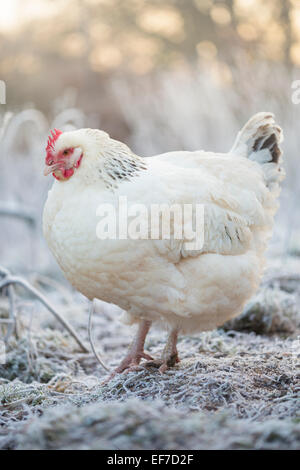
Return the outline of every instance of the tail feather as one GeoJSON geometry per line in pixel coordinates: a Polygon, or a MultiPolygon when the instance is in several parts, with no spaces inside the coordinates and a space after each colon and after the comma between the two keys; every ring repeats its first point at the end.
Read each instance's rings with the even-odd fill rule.
{"type": "Polygon", "coordinates": [[[280,145],[283,139],[282,129],[276,124],[272,113],[262,112],[253,116],[245,125],[238,134],[230,153],[242,156],[261,164],[264,172],[267,186],[273,186],[272,183],[281,181],[284,175],[284,173],[280,165],[282,152],[280,145]]]}

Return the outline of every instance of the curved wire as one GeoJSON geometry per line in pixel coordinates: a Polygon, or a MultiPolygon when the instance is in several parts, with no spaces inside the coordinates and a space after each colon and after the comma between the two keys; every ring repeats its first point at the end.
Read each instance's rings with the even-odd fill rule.
{"type": "Polygon", "coordinates": [[[88,335],[91,347],[94,354],[96,358],[99,363],[107,372],[111,372],[111,369],[105,365],[99,355],[96,350],[93,342],[91,330],[92,330],[92,318],[94,311],[94,300],[92,300],[90,306],[89,312],[88,329],[88,335]]]}

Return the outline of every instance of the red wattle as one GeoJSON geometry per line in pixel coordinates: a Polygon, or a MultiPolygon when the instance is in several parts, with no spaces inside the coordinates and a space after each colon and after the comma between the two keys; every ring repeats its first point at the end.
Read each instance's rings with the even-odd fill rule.
{"type": "Polygon", "coordinates": [[[74,173],[74,169],[72,168],[68,169],[64,169],[62,173],[63,173],[63,177],[66,178],[67,178],[71,177],[74,173]]]}

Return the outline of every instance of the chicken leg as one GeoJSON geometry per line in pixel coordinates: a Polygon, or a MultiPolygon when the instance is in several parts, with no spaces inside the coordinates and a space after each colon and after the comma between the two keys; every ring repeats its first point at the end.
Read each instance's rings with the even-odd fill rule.
{"type": "Polygon", "coordinates": [[[168,337],[167,342],[164,349],[162,353],[161,359],[152,360],[147,362],[144,367],[154,367],[159,369],[159,372],[163,374],[168,368],[173,366],[180,361],[178,354],[177,348],[178,330],[174,328],[170,333],[168,337]]]}
{"type": "Polygon", "coordinates": [[[138,330],[133,340],[125,357],[117,368],[114,370],[109,379],[113,378],[116,374],[121,373],[127,369],[128,371],[133,370],[137,367],[142,359],[152,360],[153,358],[148,354],[144,352],[144,345],[146,337],[151,325],[151,321],[143,320],[139,324],[138,330]]]}

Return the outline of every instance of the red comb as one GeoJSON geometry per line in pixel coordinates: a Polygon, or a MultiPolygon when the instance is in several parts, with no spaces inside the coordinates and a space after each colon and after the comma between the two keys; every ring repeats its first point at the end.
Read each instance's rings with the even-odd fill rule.
{"type": "Polygon", "coordinates": [[[46,149],[47,153],[54,149],[54,145],[59,136],[62,134],[62,131],[55,129],[53,130],[55,131],[51,131],[51,136],[48,137],[48,140],[46,149]]]}

